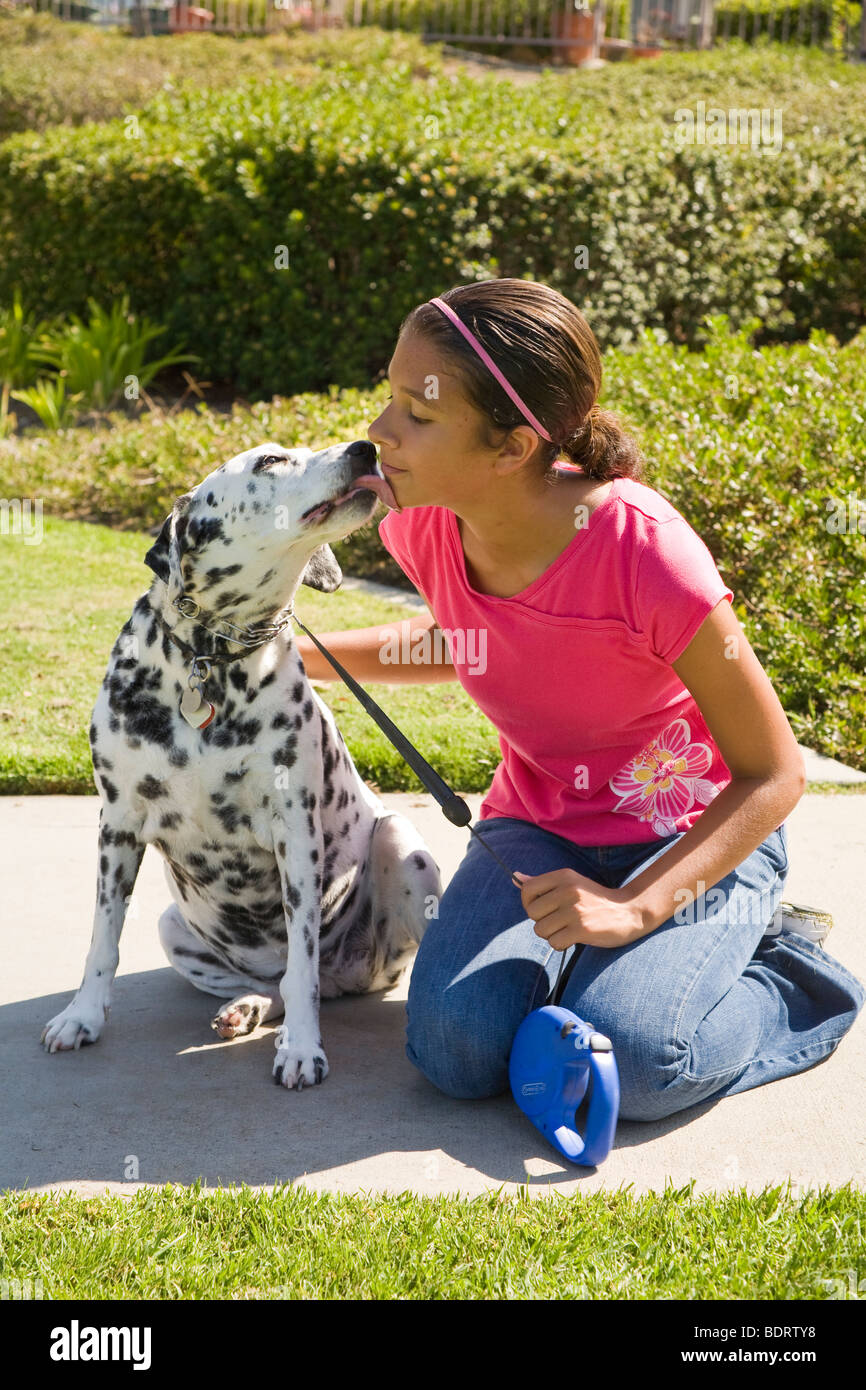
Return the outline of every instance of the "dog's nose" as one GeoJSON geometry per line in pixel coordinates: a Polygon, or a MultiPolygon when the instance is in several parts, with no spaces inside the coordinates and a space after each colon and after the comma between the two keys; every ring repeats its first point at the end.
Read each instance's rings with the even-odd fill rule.
{"type": "Polygon", "coordinates": [[[349,445],[344,453],[351,458],[351,477],[361,477],[376,472],[378,465],[378,460],[375,446],[367,440],[353,442],[349,445]]]}
{"type": "Polygon", "coordinates": [[[354,442],[347,447],[346,454],[352,456],[362,456],[365,466],[370,463],[375,463],[377,456],[375,446],[368,440],[354,442]]]}

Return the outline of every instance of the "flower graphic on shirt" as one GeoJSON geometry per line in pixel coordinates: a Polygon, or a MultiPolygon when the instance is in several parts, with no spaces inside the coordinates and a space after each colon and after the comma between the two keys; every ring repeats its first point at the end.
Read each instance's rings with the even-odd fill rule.
{"type": "Polygon", "coordinates": [[[634,815],[644,821],[649,821],[654,832],[662,838],[677,833],[676,821],[688,812],[696,802],[706,806],[721,790],[704,776],[713,761],[714,752],[706,743],[692,741],[691,728],[685,718],[676,718],[608,782],[621,799],[612,810],[634,815]]]}

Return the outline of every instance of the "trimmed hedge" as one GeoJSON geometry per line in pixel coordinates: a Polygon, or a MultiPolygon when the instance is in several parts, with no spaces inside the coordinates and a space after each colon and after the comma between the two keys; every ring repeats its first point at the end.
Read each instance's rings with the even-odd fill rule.
{"type": "MultiPolygon", "coordinates": [[[[694,354],[645,334],[635,349],[605,353],[602,400],[631,420],[648,461],[647,483],[668,497],[706,542],[735,597],[734,606],[802,744],[866,771],[866,406],[866,330],[843,348],[820,332],[803,344],[752,349],[747,326],[734,336],[721,318],[707,325],[704,351],[694,354]],[[846,530],[827,530],[832,504],[846,510],[846,530]]],[[[371,391],[345,390],[260,403],[225,417],[200,406],[173,416],[127,421],[118,413],[106,429],[38,432],[0,442],[0,493],[6,497],[40,497],[50,514],[142,529],[159,527],[175,499],[235,453],[268,440],[317,448],[366,437],[368,425],[383,410],[389,388],[383,383],[371,391]]],[[[344,571],[410,586],[382,545],[375,525],[384,513],[379,507],[372,524],[333,547],[344,571]]]]}
{"type": "Polygon", "coordinates": [[[650,79],[631,68],[564,76],[547,72],[528,87],[413,79],[409,64],[394,66],[386,83],[373,71],[339,66],[300,89],[280,79],[245,81],[224,92],[160,92],[140,113],[137,139],[124,121],[13,136],[0,147],[0,296],[10,301],[15,284],[34,314],[83,312],[89,294],[105,303],[128,291],[133,309],[155,318],[202,359],[199,372],[258,396],[367,384],[388,358],[401,317],[420,300],[474,276],[529,276],[553,285],[582,307],[603,346],[633,343],[645,326],[693,347],[702,343],[704,315],[726,311],[735,325],[758,317],[764,338],[803,338],[817,325],[845,340],[865,321],[863,271],[866,260],[866,73],[816,54],[734,56],[727,52],[658,59],[650,79]],[[674,113],[701,100],[724,107],[760,104],[784,110],[783,151],[678,143],[674,113]],[[578,246],[588,247],[589,268],[574,268],[578,246]]]}
{"type": "Polygon", "coordinates": [[[420,78],[443,69],[439,49],[424,46],[416,36],[371,29],[350,30],[340,34],[325,30],[314,33],[287,32],[261,37],[190,33],[132,39],[121,31],[96,29],[90,24],[64,22],[48,14],[11,14],[0,8],[0,140],[19,131],[111,120],[141,106],[164,86],[174,88],[185,85],[222,90],[245,77],[258,80],[280,75],[298,85],[327,70],[341,66],[376,68],[384,76],[393,65],[405,65],[420,78]]]}

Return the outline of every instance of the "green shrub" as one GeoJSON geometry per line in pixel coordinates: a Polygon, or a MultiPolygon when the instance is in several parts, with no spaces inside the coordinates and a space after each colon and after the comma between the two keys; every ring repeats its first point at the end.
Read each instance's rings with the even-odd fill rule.
{"type": "Polygon", "coordinates": [[[135,110],[164,87],[190,86],[221,90],[247,75],[251,80],[279,75],[299,86],[323,71],[344,65],[374,68],[384,80],[392,65],[405,65],[420,77],[441,70],[441,56],[413,35],[370,29],[309,33],[280,32],[264,38],[194,33],[132,39],[120,31],[95,29],[93,25],[68,23],[48,14],[7,13],[0,7],[0,140],[22,130],[43,130],[55,124],[78,126],[86,122],[111,120],[135,110]]]}
{"type": "Polygon", "coordinates": [[[195,360],[174,350],[155,358],[147,358],[148,344],[164,335],[164,330],[146,318],[140,319],[130,313],[127,296],[106,311],[91,298],[89,302],[90,317],[86,324],[75,314],[53,332],[44,335],[41,344],[32,350],[37,359],[54,367],[59,377],[65,379],[66,389],[81,401],[83,409],[98,413],[110,410],[124,394],[129,399],[138,399],[140,391],[148,386],[159,372],[170,365],[195,360]]]}
{"type": "Polygon", "coordinates": [[[9,401],[12,388],[28,387],[36,378],[38,367],[37,345],[49,331],[50,325],[48,321],[37,322],[27,314],[21,300],[20,292],[16,287],[11,306],[7,308],[0,306],[0,438],[5,434],[9,421],[9,401]]]}
{"type": "Polygon", "coordinates": [[[12,393],[13,398],[27,405],[35,412],[43,426],[52,430],[58,430],[75,424],[84,408],[84,391],[70,392],[66,376],[58,375],[54,377],[40,378],[31,386],[12,393]]]}
{"type": "Polygon", "coordinates": [[[136,312],[148,312],[202,359],[202,372],[260,396],[368,383],[382,367],[403,314],[420,300],[476,275],[530,276],[554,285],[584,309],[603,346],[633,343],[645,326],[693,347],[702,343],[704,316],[726,311],[735,325],[758,317],[763,338],[803,338],[814,325],[846,339],[865,321],[862,268],[866,254],[866,73],[817,54],[671,55],[654,63],[652,80],[617,69],[562,78],[550,72],[528,87],[413,80],[408,66],[393,68],[387,85],[371,72],[338,67],[301,90],[278,79],[239,83],[224,92],[160,92],[138,115],[137,139],[124,121],[14,136],[0,146],[0,303],[19,285],[35,313],[81,312],[90,293],[106,303],[125,292],[136,312]],[[702,99],[723,106],[756,104],[784,110],[783,150],[676,144],[675,112],[702,99]],[[589,268],[574,265],[579,246],[588,247],[589,268]]]}

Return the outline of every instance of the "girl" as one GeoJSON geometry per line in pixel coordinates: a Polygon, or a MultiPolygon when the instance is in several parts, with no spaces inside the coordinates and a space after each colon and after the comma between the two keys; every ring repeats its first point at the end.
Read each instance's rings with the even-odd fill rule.
{"type": "MultiPolygon", "coordinates": [[[[545,1003],[565,952],[559,1003],[611,1038],[619,1071],[622,1118],[647,1121],[800,1072],[828,1056],[851,1026],[866,997],[860,982],[804,933],[796,917],[777,913],[788,868],[785,819],[804,793],[805,767],[787,718],[729,603],[733,598],[703,542],[673,505],[644,483],[640,451],[612,413],[598,409],[602,359],[586,319],[556,290],[532,281],[500,279],[457,286],[407,315],[389,366],[390,403],[368,429],[389,486],[380,493],[393,509],[378,526],[381,538],[436,616],[413,620],[412,648],[438,637],[439,660],[401,665],[380,663],[383,627],[325,634],[322,641],[358,680],[426,682],[457,678],[498,730],[502,758],[474,826],[509,867],[523,871],[519,888],[474,837],[414,958],[407,1005],[407,1057],[440,1089],[453,1097],[480,1098],[507,1092],[510,1045],[525,1014],[545,1003]],[[562,453],[580,472],[554,466],[562,453]]],[[[334,679],[334,670],[307,637],[295,638],[311,680],[334,679]]]]}

